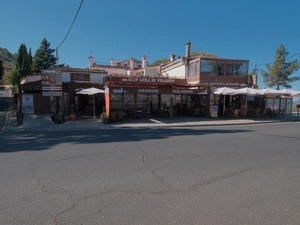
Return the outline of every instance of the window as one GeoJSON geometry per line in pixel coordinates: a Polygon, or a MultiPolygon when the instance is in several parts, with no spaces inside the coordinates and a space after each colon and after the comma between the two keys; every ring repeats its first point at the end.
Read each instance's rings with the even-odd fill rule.
{"type": "Polygon", "coordinates": [[[200,74],[204,76],[215,76],[216,74],[216,61],[214,60],[201,60],[200,67],[200,74]]]}
{"type": "Polygon", "coordinates": [[[188,72],[188,77],[194,77],[195,75],[195,62],[191,63],[190,62],[188,69],[189,67],[188,72]]]}
{"type": "Polygon", "coordinates": [[[235,62],[234,65],[234,76],[247,77],[248,73],[248,62],[235,62]]]}
{"type": "Polygon", "coordinates": [[[233,63],[231,62],[226,62],[226,76],[232,76],[233,70],[233,63]]]}
{"type": "Polygon", "coordinates": [[[195,63],[195,76],[198,76],[199,78],[200,68],[200,63],[201,62],[197,61],[195,63]]]}
{"type": "Polygon", "coordinates": [[[223,76],[224,74],[224,62],[222,61],[218,61],[217,64],[217,75],[219,76],[223,76]]]}

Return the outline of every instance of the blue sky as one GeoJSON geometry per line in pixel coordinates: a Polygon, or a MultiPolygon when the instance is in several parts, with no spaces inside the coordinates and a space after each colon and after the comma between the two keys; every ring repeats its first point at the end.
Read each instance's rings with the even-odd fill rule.
{"type": "MultiPolygon", "coordinates": [[[[169,57],[169,54],[174,53],[178,56],[185,56],[185,44],[189,39],[192,43],[192,51],[204,51],[215,54],[219,57],[250,60],[249,71],[253,69],[255,62],[259,69],[265,69],[265,63],[273,63],[275,50],[282,43],[292,57],[288,60],[300,59],[300,42],[299,15],[300,2],[296,0],[281,1],[277,0],[254,0],[250,1],[240,0],[192,0],[188,1],[166,0],[153,0],[149,1],[135,0],[128,1],[122,0],[85,0],[69,36],[59,49],[59,62],[68,64],[73,67],[82,68],[88,67],[88,58],[91,54],[97,62],[108,62],[112,59],[121,60],[133,57],[138,59],[147,54],[149,63],[161,58],[169,57]]],[[[54,0],[50,1],[42,0],[12,0],[1,2],[0,25],[0,47],[6,48],[13,53],[17,53],[20,44],[25,43],[28,49],[32,48],[33,55],[38,48],[43,38],[46,38],[54,49],[61,44],[69,29],[80,4],[82,0],[54,0]]],[[[300,81],[292,83],[292,89],[300,90],[300,81]]],[[[258,83],[260,88],[265,87],[259,72],[258,83]]],[[[300,69],[294,75],[300,75],[300,69]]]]}

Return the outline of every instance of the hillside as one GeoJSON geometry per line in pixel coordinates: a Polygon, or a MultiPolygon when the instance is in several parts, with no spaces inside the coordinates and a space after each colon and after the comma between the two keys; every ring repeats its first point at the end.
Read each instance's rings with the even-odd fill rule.
{"type": "Polygon", "coordinates": [[[4,71],[5,69],[4,74],[6,75],[8,71],[9,71],[14,68],[15,68],[16,60],[16,58],[17,54],[13,54],[9,52],[6,48],[1,48],[0,46],[0,60],[2,60],[3,61],[4,71]]]}

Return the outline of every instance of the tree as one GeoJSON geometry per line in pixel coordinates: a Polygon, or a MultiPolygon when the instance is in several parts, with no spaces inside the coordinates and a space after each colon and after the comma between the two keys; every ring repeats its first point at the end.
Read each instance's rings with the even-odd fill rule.
{"type": "Polygon", "coordinates": [[[3,62],[4,61],[0,60],[0,80],[1,80],[4,74],[4,69],[3,62]]]}
{"type": "Polygon", "coordinates": [[[32,66],[33,59],[32,54],[31,47],[29,50],[28,56],[29,54],[29,58],[30,64],[32,66]]]}
{"type": "Polygon", "coordinates": [[[152,63],[151,66],[160,66],[161,64],[165,64],[169,62],[171,60],[168,58],[164,58],[157,60],[152,63]]]}
{"type": "Polygon", "coordinates": [[[26,45],[24,43],[20,45],[18,52],[16,63],[16,70],[19,72],[20,76],[26,76],[31,74],[31,67],[29,55],[27,51],[26,45]]]}
{"type": "Polygon", "coordinates": [[[50,48],[50,43],[44,38],[41,43],[41,45],[39,49],[36,52],[33,59],[33,71],[37,73],[40,73],[42,69],[47,69],[54,66],[56,63],[56,58],[53,54],[53,53],[55,50],[50,48]]]}
{"type": "MultiPolygon", "coordinates": [[[[191,55],[192,57],[196,56],[200,56],[213,58],[217,58],[219,57],[213,54],[214,53],[209,53],[205,52],[195,51],[196,52],[192,52],[191,55]]],[[[158,60],[157,60],[152,63],[151,66],[158,66],[162,64],[166,64],[171,61],[170,60],[169,58],[163,58],[158,60]]]]}
{"type": "Polygon", "coordinates": [[[267,72],[262,69],[260,71],[263,77],[263,84],[264,82],[267,87],[272,87],[276,86],[277,91],[278,90],[282,87],[287,88],[291,88],[291,85],[288,83],[294,82],[300,79],[300,77],[291,77],[292,74],[300,68],[300,64],[298,60],[290,61],[286,62],[287,57],[289,53],[288,53],[285,48],[282,44],[276,49],[275,54],[275,59],[273,64],[266,64],[266,68],[267,68],[269,72],[267,72]]]}
{"type": "Polygon", "coordinates": [[[194,56],[200,56],[214,58],[218,58],[218,56],[214,55],[216,54],[211,53],[196,51],[195,51],[191,53],[192,58],[194,56]]]}
{"type": "Polygon", "coordinates": [[[7,74],[5,78],[10,84],[15,85],[19,84],[19,82],[21,75],[20,75],[18,70],[14,69],[15,70],[12,70],[7,74]]]}

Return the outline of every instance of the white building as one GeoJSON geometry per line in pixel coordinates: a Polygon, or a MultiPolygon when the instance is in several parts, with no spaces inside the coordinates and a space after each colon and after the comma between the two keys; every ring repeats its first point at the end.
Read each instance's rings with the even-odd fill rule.
{"type": "Polygon", "coordinates": [[[91,56],[87,59],[89,59],[89,69],[91,70],[95,70],[93,69],[99,70],[99,69],[107,71],[109,75],[120,76],[151,76],[151,77],[155,76],[159,76],[158,71],[159,67],[151,66],[147,65],[147,56],[143,55],[145,56],[142,56],[142,60],[140,61],[134,58],[131,58],[117,62],[115,59],[110,60],[110,65],[106,65],[98,64],[94,62],[94,58],[91,56]]]}
{"type": "Polygon", "coordinates": [[[170,54],[170,60],[167,64],[161,65],[160,69],[160,73],[165,77],[172,78],[186,78],[189,84],[208,84],[212,87],[219,87],[228,86],[238,88],[248,86],[248,70],[249,60],[232,59],[218,58],[213,58],[201,56],[191,56],[191,43],[189,40],[186,44],[186,52],[185,56],[181,58],[175,59],[176,54],[170,54]]]}

